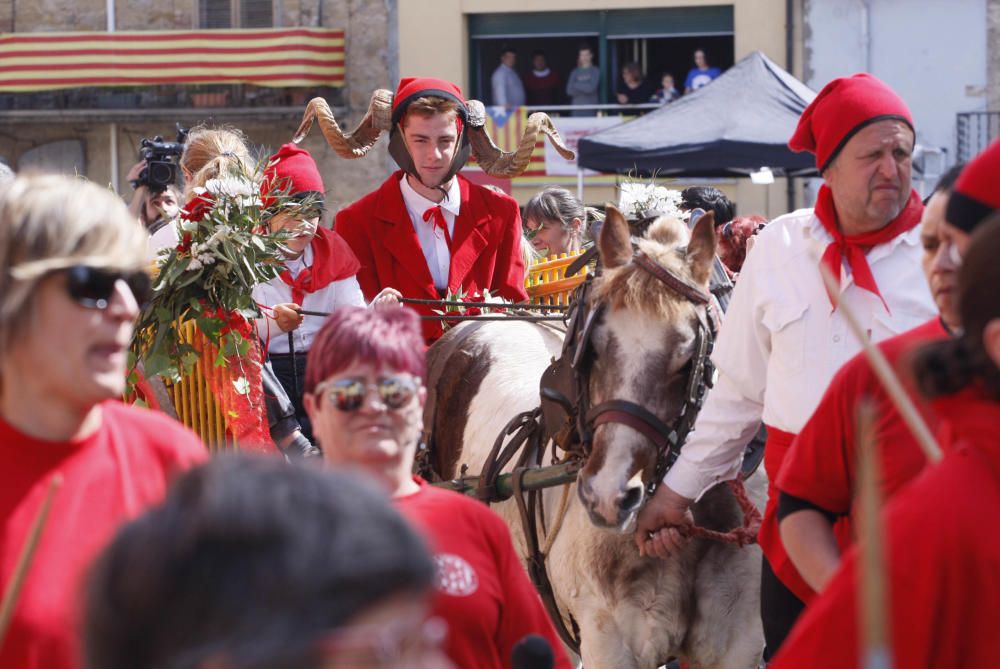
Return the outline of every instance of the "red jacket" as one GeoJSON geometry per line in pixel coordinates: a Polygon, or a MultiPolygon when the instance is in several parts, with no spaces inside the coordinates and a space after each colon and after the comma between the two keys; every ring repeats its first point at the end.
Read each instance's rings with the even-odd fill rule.
{"type": "MultiPolygon", "coordinates": [[[[398,170],[377,189],[337,213],[334,228],[346,241],[362,264],[357,277],[366,299],[370,301],[382,288],[393,287],[409,298],[437,299],[441,297],[435,287],[415,230],[405,206],[399,184],[404,172],[398,170]]],[[[521,219],[518,205],[512,198],[471,183],[457,175],[461,196],[460,212],[455,222],[448,288],[453,292],[460,288],[469,293],[488,289],[491,293],[512,301],[526,300],[524,263],[521,258],[521,219]]],[[[439,337],[442,329],[437,322],[424,321],[424,335],[430,339],[439,337]]],[[[416,308],[423,314],[434,314],[433,307],[416,308]]]]}

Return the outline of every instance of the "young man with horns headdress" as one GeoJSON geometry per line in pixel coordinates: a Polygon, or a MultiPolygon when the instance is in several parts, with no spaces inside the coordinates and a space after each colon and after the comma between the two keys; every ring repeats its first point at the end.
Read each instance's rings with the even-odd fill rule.
{"type": "MultiPolygon", "coordinates": [[[[496,176],[517,176],[527,167],[539,132],[545,132],[561,154],[571,158],[546,114],[531,115],[517,152],[502,152],[484,132],[485,110],[481,102],[464,99],[458,85],[435,78],[403,78],[395,92],[376,90],[367,115],[353,133],[342,132],[322,98],[311,101],[295,140],[301,140],[316,117],[329,144],[344,158],[359,158],[368,152],[384,130],[390,133],[389,152],[401,169],[389,177],[379,188],[337,213],[335,226],[362,264],[357,277],[367,300],[389,286],[400,291],[403,297],[437,299],[460,292],[471,294],[487,291],[511,301],[525,301],[524,268],[520,253],[521,223],[518,205],[514,199],[469,182],[458,173],[472,153],[485,173],[496,176]]],[[[434,322],[424,322],[424,336],[433,340],[441,335],[441,326],[434,322]]],[[[434,307],[427,306],[417,310],[430,315],[434,307]]]]}

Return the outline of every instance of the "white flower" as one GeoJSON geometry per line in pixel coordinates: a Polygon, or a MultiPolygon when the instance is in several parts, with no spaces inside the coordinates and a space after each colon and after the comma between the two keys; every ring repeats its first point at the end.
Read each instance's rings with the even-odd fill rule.
{"type": "Polygon", "coordinates": [[[182,231],[187,232],[194,232],[198,227],[198,222],[194,221],[189,221],[184,219],[180,219],[179,226],[182,231]]]}
{"type": "Polygon", "coordinates": [[[192,257],[192,258],[187,266],[186,271],[196,271],[202,269],[203,266],[200,260],[196,257],[192,257]]]}
{"type": "Polygon", "coordinates": [[[205,243],[203,247],[210,248],[214,248],[218,242],[225,239],[232,232],[232,228],[225,224],[217,226],[216,230],[205,243]]]}
{"type": "Polygon", "coordinates": [[[208,191],[217,196],[222,195],[228,196],[233,198],[251,196],[255,191],[252,182],[246,179],[237,177],[222,177],[224,178],[211,179],[206,182],[205,186],[208,191]]]}
{"type": "Polygon", "coordinates": [[[210,265],[216,263],[216,258],[214,254],[206,252],[198,255],[197,260],[203,265],[210,265]]]}
{"type": "Polygon", "coordinates": [[[683,214],[679,208],[681,197],[680,191],[670,189],[650,183],[626,182],[620,185],[619,209],[628,217],[644,217],[650,212],[675,218],[682,218],[683,214]]]}

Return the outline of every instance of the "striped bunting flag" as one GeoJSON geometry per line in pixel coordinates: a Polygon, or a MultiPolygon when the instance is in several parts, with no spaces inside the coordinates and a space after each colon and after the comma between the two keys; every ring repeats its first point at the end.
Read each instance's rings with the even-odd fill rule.
{"type": "Polygon", "coordinates": [[[269,87],[287,87],[344,86],[344,34],[342,30],[311,28],[291,29],[97,32],[56,33],[0,33],[0,91],[17,92],[100,86],[141,86],[167,84],[245,83],[269,87]]]}

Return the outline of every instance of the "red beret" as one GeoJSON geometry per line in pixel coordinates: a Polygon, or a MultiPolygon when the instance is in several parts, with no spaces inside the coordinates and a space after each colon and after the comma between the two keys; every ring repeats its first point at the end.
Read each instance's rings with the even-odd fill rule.
{"type": "Polygon", "coordinates": [[[1000,147],[999,138],[971,161],[962,171],[949,198],[945,219],[951,224],[969,233],[989,215],[1000,208],[1000,147]]]}
{"type": "Polygon", "coordinates": [[[848,77],[837,78],[828,83],[803,112],[795,132],[787,145],[795,152],[807,151],[815,154],[817,166],[822,173],[851,137],[864,127],[877,121],[893,119],[903,121],[913,130],[914,124],[909,110],[901,98],[883,82],[868,73],[861,73],[848,77]]]}
{"type": "Polygon", "coordinates": [[[261,185],[261,194],[265,205],[269,205],[274,199],[267,197],[271,190],[282,190],[287,188],[289,195],[304,193],[317,193],[321,195],[325,193],[325,188],[317,166],[309,152],[293,143],[287,143],[271,156],[265,169],[261,185]]]}
{"type": "Polygon", "coordinates": [[[466,103],[461,90],[458,86],[450,82],[440,79],[428,77],[407,77],[400,80],[399,85],[393,98],[393,108],[392,119],[394,124],[399,122],[410,103],[420,97],[430,96],[453,100],[459,105],[459,114],[461,118],[466,119],[466,103]]]}

